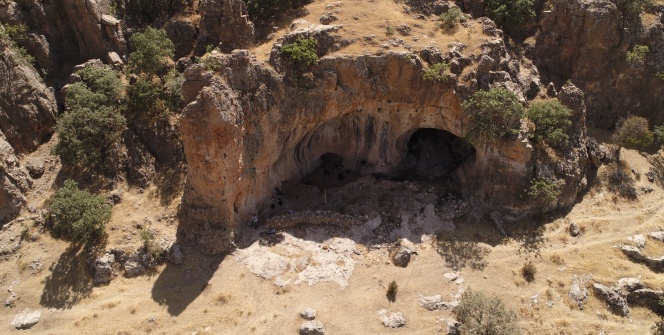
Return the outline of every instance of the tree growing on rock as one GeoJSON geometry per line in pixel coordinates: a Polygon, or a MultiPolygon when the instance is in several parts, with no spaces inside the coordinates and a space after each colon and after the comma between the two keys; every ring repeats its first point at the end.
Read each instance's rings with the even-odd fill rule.
{"type": "Polygon", "coordinates": [[[472,140],[486,141],[488,142],[493,141],[501,137],[513,136],[519,133],[520,119],[524,113],[524,108],[516,95],[511,91],[505,88],[497,87],[486,91],[482,90],[475,92],[472,96],[462,103],[462,107],[468,116],[470,124],[469,125],[468,137],[472,140]]]}
{"type": "Polygon", "coordinates": [[[164,83],[164,78],[171,66],[170,64],[174,55],[174,45],[167,35],[165,30],[148,27],[143,33],[136,33],[131,36],[130,43],[133,50],[130,54],[129,61],[129,69],[132,74],[140,75],[142,74],[149,77],[158,76],[164,83]]]}
{"type": "Polygon", "coordinates": [[[535,4],[534,0],[485,0],[485,10],[488,16],[498,24],[502,26],[506,25],[517,25],[535,16],[534,8],[535,4]]]}
{"type": "Polygon", "coordinates": [[[546,143],[553,147],[560,148],[566,146],[569,142],[569,137],[568,133],[572,123],[572,111],[560,103],[557,99],[533,103],[527,111],[527,117],[534,123],[536,128],[531,136],[534,142],[539,143],[546,143]]]}

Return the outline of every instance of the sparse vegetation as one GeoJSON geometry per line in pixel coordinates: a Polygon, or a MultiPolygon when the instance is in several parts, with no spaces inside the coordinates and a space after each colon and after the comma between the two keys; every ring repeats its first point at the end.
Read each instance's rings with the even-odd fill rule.
{"type": "Polygon", "coordinates": [[[62,187],[56,193],[49,210],[49,215],[53,223],[53,228],[56,234],[70,239],[76,243],[90,241],[102,235],[106,224],[110,220],[111,214],[111,206],[107,203],[103,197],[94,195],[84,190],[79,189],[77,183],[71,180],[67,180],[62,187]]]}
{"type": "Polygon", "coordinates": [[[298,37],[296,41],[292,43],[283,45],[281,52],[285,59],[290,63],[294,65],[308,67],[315,65],[318,61],[317,48],[318,42],[315,38],[311,37],[306,38],[302,37],[298,37]]]}
{"type": "Polygon", "coordinates": [[[395,30],[392,24],[388,21],[386,25],[386,36],[389,37],[393,36],[395,34],[395,30]]]}
{"type": "Polygon", "coordinates": [[[501,25],[517,25],[535,16],[535,0],[485,0],[485,8],[486,14],[498,24],[501,25]]]}
{"type": "Polygon", "coordinates": [[[428,68],[424,69],[423,78],[425,80],[442,82],[445,83],[450,79],[447,73],[451,67],[445,63],[438,63],[433,65],[428,68]]]}
{"type": "Polygon", "coordinates": [[[655,181],[661,186],[664,186],[664,149],[660,149],[658,152],[652,155],[648,156],[648,161],[652,166],[651,170],[655,177],[655,181]]]}
{"type": "Polygon", "coordinates": [[[572,124],[572,111],[560,103],[557,99],[543,102],[536,102],[528,109],[527,114],[528,118],[535,123],[536,128],[531,137],[536,143],[546,143],[553,147],[561,148],[567,145],[569,141],[568,131],[572,124]]]}
{"type": "Polygon", "coordinates": [[[506,308],[502,300],[497,297],[487,297],[483,293],[474,291],[469,289],[462,296],[460,303],[456,309],[457,318],[462,326],[462,334],[504,335],[516,335],[520,334],[518,326],[518,319],[515,312],[506,308]]]}
{"type": "Polygon", "coordinates": [[[549,203],[555,201],[560,195],[560,187],[555,179],[541,177],[537,177],[530,180],[530,185],[526,193],[526,198],[532,201],[535,201],[543,203],[549,203]]]}
{"type": "Polygon", "coordinates": [[[524,279],[528,282],[533,282],[535,279],[535,277],[537,270],[535,266],[532,262],[528,262],[522,267],[521,272],[521,274],[524,279]]]}
{"type": "Polygon", "coordinates": [[[311,1],[308,0],[247,0],[246,3],[248,13],[253,22],[255,20],[262,21],[266,21],[272,18],[283,14],[288,11],[305,5],[311,1]]]}
{"type": "Polygon", "coordinates": [[[388,286],[386,294],[387,297],[390,302],[394,302],[396,300],[396,296],[398,292],[398,285],[396,281],[394,279],[388,286]]]}
{"type": "Polygon", "coordinates": [[[652,132],[653,134],[653,138],[655,143],[660,146],[664,145],[664,125],[654,127],[652,132]]]}
{"type": "Polygon", "coordinates": [[[4,47],[8,47],[14,50],[19,57],[19,59],[27,64],[34,65],[36,59],[24,48],[18,44],[23,41],[27,35],[25,26],[21,25],[7,25],[0,23],[0,45],[4,47]]]}
{"type": "Polygon", "coordinates": [[[636,67],[643,66],[645,63],[646,58],[650,50],[648,46],[642,45],[635,45],[632,50],[627,52],[626,59],[627,63],[631,65],[636,67]]]}
{"type": "Polygon", "coordinates": [[[633,15],[641,13],[646,10],[650,8],[655,4],[655,0],[617,0],[616,3],[619,8],[624,12],[633,15]]]}
{"type": "Polygon", "coordinates": [[[143,246],[148,257],[149,263],[155,263],[161,261],[163,254],[163,250],[159,247],[155,241],[155,237],[151,230],[146,227],[141,230],[139,234],[142,241],[144,245],[143,246]]]}
{"type": "Polygon", "coordinates": [[[459,7],[451,7],[447,12],[440,15],[440,21],[441,19],[440,28],[443,29],[451,29],[455,27],[460,21],[463,14],[459,7]]]}
{"type": "Polygon", "coordinates": [[[524,109],[517,96],[511,91],[505,88],[493,88],[488,91],[478,91],[461,104],[469,118],[470,122],[468,136],[470,140],[492,141],[505,136],[513,136],[518,134],[518,128],[524,109]]]}
{"type": "Polygon", "coordinates": [[[632,176],[629,168],[624,161],[619,161],[609,167],[607,174],[609,184],[608,185],[610,191],[614,192],[623,197],[630,199],[636,199],[638,194],[635,186],[636,182],[632,176]]]}

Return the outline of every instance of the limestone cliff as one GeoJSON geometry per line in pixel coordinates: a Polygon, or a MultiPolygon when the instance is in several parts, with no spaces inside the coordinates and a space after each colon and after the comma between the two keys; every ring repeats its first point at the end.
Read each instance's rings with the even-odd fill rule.
{"type": "MultiPolygon", "coordinates": [[[[461,97],[483,87],[506,86],[522,96],[530,85],[517,68],[504,52],[504,46],[498,38],[495,44],[487,43],[484,54],[470,59],[460,54],[456,45],[448,55],[437,51],[439,57],[453,57],[459,67],[471,66],[463,82],[453,76],[453,84],[423,80],[424,65],[418,56],[408,53],[392,53],[354,56],[340,55],[322,57],[310,75],[299,76],[282,66],[274,49],[272,62],[281,72],[253,59],[247,51],[236,51],[229,55],[212,55],[206,62],[221,70],[216,74],[201,64],[190,67],[186,72],[185,94],[188,103],[181,120],[183,139],[188,165],[183,211],[185,221],[180,228],[200,242],[208,252],[224,252],[232,242],[232,229],[245,222],[264,205],[276,187],[286,180],[298,180],[318,166],[320,155],[333,153],[341,157],[344,166],[365,174],[394,172],[407,154],[407,141],[416,130],[430,128],[444,130],[463,138],[467,131],[467,119],[460,105],[461,97]],[[511,66],[517,76],[510,75],[511,66]]],[[[527,184],[538,162],[533,162],[533,149],[523,137],[513,139],[475,144],[475,158],[464,162],[455,174],[465,196],[477,200],[478,204],[515,213],[523,213],[533,209],[517,197],[527,184]]],[[[560,205],[570,205],[581,188],[587,162],[584,116],[585,109],[580,106],[577,139],[570,149],[571,170],[563,167],[566,159],[543,163],[543,171],[535,171],[536,175],[563,179],[567,192],[560,205]]],[[[325,37],[325,28],[303,32],[319,39],[319,55],[335,49],[325,37]]],[[[296,39],[296,32],[283,40],[296,39]]],[[[274,47],[279,49],[282,41],[278,41],[274,47]]]]}

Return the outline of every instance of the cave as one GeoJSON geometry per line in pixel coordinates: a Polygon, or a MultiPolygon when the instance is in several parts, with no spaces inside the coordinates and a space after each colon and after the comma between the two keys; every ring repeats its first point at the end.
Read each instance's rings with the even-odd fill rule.
{"type": "Polygon", "coordinates": [[[403,178],[415,178],[427,180],[445,180],[454,179],[454,172],[466,162],[471,165],[475,159],[475,148],[467,141],[447,131],[433,128],[422,128],[414,131],[408,138],[406,152],[405,156],[399,165],[399,172],[403,178]]]}

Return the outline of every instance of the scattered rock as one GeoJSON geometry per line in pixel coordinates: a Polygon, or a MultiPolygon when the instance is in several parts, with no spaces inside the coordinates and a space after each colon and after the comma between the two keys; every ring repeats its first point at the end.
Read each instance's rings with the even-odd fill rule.
{"type": "Polygon", "coordinates": [[[41,315],[41,311],[36,311],[30,312],[27,308],[14,317],[11,323],[16,329],[28,329],[32,327],[39,322],[41,315]]]}
{"type": "Polygon", "coordinates": [[[647,235],[651,238],[661,242],[664,242],[664,231],[654,231],[656,232],[651,232],[647,235]]]}
{"type": "Polygon", "coordinates": [[[447,322],[447,335],[459,335],[460,333],[461,323],[456,320],[452,319],[448,319],[447,322]]]}
{"type": "Polygon", "coordinates": [[[391,258],[394,265],[406,268],[410,260],[411,256],[414,252],[410,245],[406,246],[404,241],[400,240],[393,249],[390,254],[390,258],[391,258]]]}
{"type": "Polygon", "coordinates": [[[174,243],[167,249],[166,256],[166,260],[176,265],[178,265],[182,264],[184,257],[184,255],[179,244],[178,243],[174,243]]]}
{"type": "Polygon", "coordinates": [[[327,25],[334,21],[338,20],[338,19],[334,14],[330,12],[327,12],[321,16],[320,21],[321,24],[327,25]]]}
{"type": "Polygon", "coordinates": [[[143,274],[147,272],[147,270],[141,259],[140,254],[136,253],[130,255],[127,260],[124,264],[125,276],[130,278],[138,276],[143,274]]]}
{"type": "Polygon", "coordinates": [[[619,279],[615,287],[619,290],[626,293],[629,292],[644,288],[644,286],[638,278],[622,278],[620,279],[619,279]]]}
{"type": "Polygon", "coordinates": [[[585,284],[586,281],[584,277],[576,277],[576,275],[570,287],[568,294],[571,299],[577,302],[577,304],[580,310],[583,310],[583,304],[587,301],[588,293],[585,284]]]}
{"type": "Polygon", "coordinates": [[[32,178],[37,179],[41,177],[43,175],[45,167],[45,160],[42,158],[32,158],[27,160],[25,167],[32,178]]]}
{"type": "Polygon", "coordinates": [[[308,308],[301,312],[301,317],[306,320],[314,320],[316,316],[316,312],[315,310],[311,308],[308,308]]]}
{"type": "Polygon", "coordinates": [[[637,234],[637,235],[630,236],[629,235],[628,240],[632,242],[640,249],[646,248],[645,247],[645,245],[646,241],[645,236],[641,234],[637,234]]]}
{"type": "Polygon", "coordinates": [[[406,320],[404,316],[401,312],[393,312],[388,315],[386,309],[383,309],[378,312],[378,314],[385,327],[393,328],[397,328],[402,327],[406,324],[406,320]]]}
{"type": "Polygon", "coordinates": [[[660,290],[656,290],[644,288],[642,289],[638,289],[628,293],[627,300],[630,304],[635,305],[644,306],[656,312],[660,313],[664,312],[664,307],[660,303],[661,299],[664,298],[664,291],[660,290]]]}
{"type": "Polygon", "coordinates": [[[593,286],[594,292],[605,300],[611,309],[621,315],[627,317],[630,313],[626,297],[619,291],[612,287],[608,287],[604,285],[598,283],[594,283],[593,286]]]}
{"type": "Polygon", "coordinates": [[[402,24],[400,25],[395,27],[395,30],[401,34],[401,35],[405,36],[409,35],[411,31],[411,27],[406,24],[402,24]]]}
{"type": "Polygon", "coordinates": [[[455,272],[450,272],[452,273],[445,273],[443,276],[451,281],[455,281],[459,276],[459,274],[455,272]]]}
{"type": "Polygon", "coordinates": [[[9,294],[6,300],[5,301],[5,306],[8,307],[14,307],[15,302],[18,300],[18,294],[12,290],[10,288],[9,290],[9,294]]]}
{"type": "Polygon", "coordinates": [[[421,306],[430,311],[432,311],[440,309],[444,304],[441,299],[442,299],[442,295],[436,295],[427,297],[422,295],[418,293],[418,301],[420,305],[421,306]]]}
{"type": "Polygon", "coordinates": [[[92,264],[92,268],[94,275],[93,280],[95,284],[104,284],[109,282],[116,276],[113,269],[113,265],[115,262],[115,255],[112,253],[107,251],[104,255],[94,260],[92,264]]]}
{"type": "Polygon", "coordinates": [[[122,198],[122,191],[118,190],[114,190],[108,195],[107,199],[110,203],[115,204],[117,204],[121,202],[122,198]]]}
{"type": "Polygon", "coordinates": [[[304,322],[303,322],[300,328],[300,335],[323,335],[325,334],[324,329],[322,322],[318,321],[306,321],[304,322]]]}
{"type": "Polygon", "coordinates": [[[579,226],[575,222],[571,222],[568,228],[569,234],[574,237],[578,236],[580,234],[580,230],[579,226]]]}
{"type": "Polygon", "coordinates": [[[641,190],[646,194],[650,193],[654,191],[654,188],[652,186],[648,185],[643,185],[642,187],[641,185],[641,190]]]}

